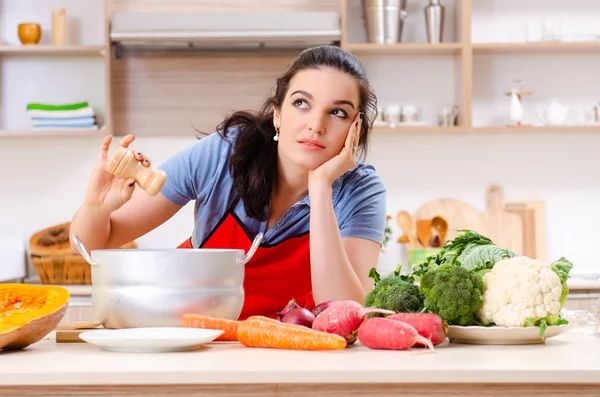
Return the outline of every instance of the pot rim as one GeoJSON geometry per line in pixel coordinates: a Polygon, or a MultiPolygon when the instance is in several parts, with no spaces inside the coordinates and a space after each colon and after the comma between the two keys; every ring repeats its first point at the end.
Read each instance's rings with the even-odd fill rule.
{"type": "Polygon", "coordinates": [[[237,253],[235,252],[245,253],[244,249],[229,249],[207,248],[198,249],[198,248],[189,249],[169,248],[126,248],[122,249],[116,248],[114,249],[92,249],[90,253],[115,252],[135,252],[139,253],[150,252],[155,253],[159,252],[163,253],[170,253],[174,252],[187,254],[192,253],[200,253],[204,252],[217,253],[221,252],[228,253],[237,253]]]}

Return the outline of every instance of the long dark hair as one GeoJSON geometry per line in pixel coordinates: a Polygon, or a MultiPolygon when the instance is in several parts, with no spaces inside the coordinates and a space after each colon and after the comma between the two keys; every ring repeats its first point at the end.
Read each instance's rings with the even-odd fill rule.
{"type": "Polygon", "coordinates": [[[360,105],[359,110],[365,114],[363,121],[358,153],[359,158],[364,160],[367,153],[370,128],[377,115],[377,100],[368,80],[363,66],[354,56],[335,46],[319,46],[304,50],[277,80],[275,94],[265,100],[258,112],[238,111],[229,115],[218,125],[217,130],[224,138],[230,129],[237,129],[238,133],[234,150],[230,158],[230,169],[233,179],[233,186],[242,199],[248,216],[263,221],[268,217],[267,210],[273,187],[277,185],[277,144],[273,139],[276,132],[273,123],[273,107],[280,109],[289,88],[290,81],[299,71],[329,67],[346,73],[356,79],[360,92],[360,105]]]}

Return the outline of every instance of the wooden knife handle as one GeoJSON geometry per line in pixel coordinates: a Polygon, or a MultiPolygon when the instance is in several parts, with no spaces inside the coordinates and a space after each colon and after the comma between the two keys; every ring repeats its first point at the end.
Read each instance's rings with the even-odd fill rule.
{"type": "Polygon", "coordinates": [[[162,188],[166,180],[167,176],[163,170],[156,169],[152,167],[144,167],[135,157],[131,151],[122,146],[118,146],[106,167],[107,171],[117,176],[127,178],[134,178],[138,185],[151,196],[158,194],[162,188]]]}

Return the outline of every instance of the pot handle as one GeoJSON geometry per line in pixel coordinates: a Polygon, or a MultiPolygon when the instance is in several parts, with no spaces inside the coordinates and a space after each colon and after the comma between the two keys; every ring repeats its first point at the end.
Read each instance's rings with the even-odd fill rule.
{"type": "Polygon", "coordinates": [[[239,260],[239,264],[241,265],[245,265],[252,257],[255,253],[259,246],[261,242],[263,237],[263,233],[258,233],[253,242],[253,243],[245,257],[243,259],[239,260]]]}
{"type": "Polygon", "coordinates": [[[72,233],[71,238],[75,245],[78,251],[85,260],[92,266],[97,266],[101,265],[99,260],[94,260],[91,256],[87,251],[80,239],[78,238],[76,234],[72,233]]]}

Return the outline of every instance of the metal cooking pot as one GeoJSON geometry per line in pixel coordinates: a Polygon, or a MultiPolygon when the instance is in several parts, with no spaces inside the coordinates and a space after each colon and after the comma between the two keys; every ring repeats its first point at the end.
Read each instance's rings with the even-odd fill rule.
{"type": "Polygon", "coordinates": [[[82,257],[91,265],[92,287],[92,305],[97,320],[106,328],[128,328],[181,326],[183,313],[194,313],[228,319],[238,319],[243,306],[245,265],[253,256],[262,240],[263,234],[259,232],[247,254],[242,249],[106,249],[92,250],[90,255],[76,234],[72,234],[71,238],[82,257]]]}

